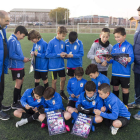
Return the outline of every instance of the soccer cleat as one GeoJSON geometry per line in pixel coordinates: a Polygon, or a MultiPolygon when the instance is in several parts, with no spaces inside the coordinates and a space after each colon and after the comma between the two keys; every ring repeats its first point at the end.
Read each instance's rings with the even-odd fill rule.
{"type": "Polygon", "coordinates": [[[95,126],[93,125],[92,124],[91,129],[94,133],[95,129],[95,126]]]}
{"type": "Polygon", "coordinates": [[[27,117],[26,119],[22,119],[16,123],[16,124],[17,129],[18,127],[23,125],[27,123],[28,123],[27,117]]]}
{"type": "Polygon", "coordinates": [[[61,91],[60,93],[61,97],[65,100],[69,100],[68,99],[64,92],[61,91]]]}
{"type": "Polygon", "coordinates": [[[111,128],[111,131],[112,135],[116,135],[119,128],[117,128],[113,126],[109,127],[111,128]]]}
{"type": "Polygon", "coordinates": [[[0,119],[3,120],[9,120],[10,118],[10,116],[2,111],[0,111],[0,119]]]}
{"type": "Polygon", "coordinates": [[[65,125],[66,130],[69,131],[70,131],[70,127],[67,125],[65,125]]]}
{"type": "Polygon", "coordinates": [[[140,104],[135,104],[137,103],[133,102],[128,104],[128,108],[139,108],[140,110],[140,104]]]}
{"type": "Polygon", "coordinates": [[[42,123],[41,126],[41,128],[44,128],[48,126],[44,123],[42,123]]]}
{"type": "Polygon", "coordinates": [[[2,105],[2,111],[7,111],[11,109],[11,106],[6,106],[2,105]]]}
{"type": "Polygon", "coordinates": [[[12,109],[19,109],[24,107],[18,102],[17,103],[13,103],[11,106],[12,109]]]}
{"type": "Polygon", "coordinates": [[[138,113],[133,116],[136,120],[140,120],[140,111],[138,111],[138,113]]]}

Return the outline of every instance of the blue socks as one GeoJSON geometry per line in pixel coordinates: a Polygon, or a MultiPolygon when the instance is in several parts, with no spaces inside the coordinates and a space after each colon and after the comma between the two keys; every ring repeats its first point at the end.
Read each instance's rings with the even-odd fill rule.
{"type": "Polygon", "coordinates": [[[75,112],[74,112],[71,114],[74,120],[76,120],[76,119],[78,116],[79,115],[75,112]]]}

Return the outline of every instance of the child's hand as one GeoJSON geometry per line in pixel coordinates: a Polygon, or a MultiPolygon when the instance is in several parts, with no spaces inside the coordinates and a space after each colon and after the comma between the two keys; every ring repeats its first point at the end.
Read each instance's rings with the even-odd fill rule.
{"type": "Polygon", "coordinates": [[[32,58],[34,54],[33,50],[30,55],[31,55],[32,58]]]}
{"type": "Polygon", "coordinates": [[[67,54],[68,59],[69,58],[72,58],[73,56],[73,54],[67,54]]]}
{"type": "Polygon", "coordinates": [[[76,98],[79,98],[80,95],[77,95],[76,98]]]}
{"type": "Polygon", "coordinates": [[[95,60],[97,63],[101,63],[101,60],[96,56],[95,55],[95,60]]]}
{"type": "Polygon", "coordinates": [[[67,53],[63,52],[59,55],[63,58],[64,58],[66,54],[67,53]]]}
{"type": "Polygon", "coordinates": [[[34,51],[35,56],[37,56],[38,52],[39,51],[34,51]]]}
{"type": "Polygon", "coordinates": [[[105,112],[106,111],[106,107],[104,105],[101,109],[102,112],[105,112]]]}
{"type": "Polygon", "coordinates": [[[70,95],[72,96],[70,97],[75,98],[75,95],[73,94],[70,95]]]}
{"type": "Polygon", "coordinates": [[[24,57],[23,63],[24,61],[25,63],[30,61],[29,58],[24,57]]]}
{"type": "Polygon", "coordinates": [[[131,61],[131,57],[128,57],[127,60],[129,63],[131,61]]]}
{"type": "Polygon", "coordinates": [[[94,109],[94,112],[95,114],[100,116],[101,112],[100,110],[96,109],[94,109]]]}
{"type": "Polygon", "coordinates": [[[27,103],[25,107],[26,109],[30,109],[31,108],[27,103]]]}
{"type": "Polygon", "coordinates": [[[113,58],[111,57],[106,57],[106,60],[109,61],[113,58]]]}
{"type": "Polygon", "coordinates": [[[101,65],[105,67],[107,65],[107,61],[103,61],[101,65]]]}

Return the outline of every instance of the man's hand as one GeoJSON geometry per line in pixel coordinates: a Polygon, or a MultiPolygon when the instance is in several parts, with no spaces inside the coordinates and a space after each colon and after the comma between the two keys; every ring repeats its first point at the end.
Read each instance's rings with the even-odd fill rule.
{"type": "Polygon", "coordinates": [[[96,56],[95,55],[95,60],[97,63],[101,63],[101,60],[96,56]]]}
{"type": "Polygon", "coordinates": [[[27,109],[33,108],[31,107],[30,107],[27,103],[25,107],[27,109]]]}
{"type": "Polygon", "coordinates": [[[24,61],[25,63],[30,61],[29,58],[24,57],[23,63],[24,61]]]}
{"type": "Polygon", "coordinates": [[[109,61],[113,58],[111,57],[106,57],[106,60],[109,61]]]}
{"type": "Polygon", "coordinates": [[[94,109],[94,112],[95,114],[100,116],[101,112],[100,110],[96,109],[94,109]]]}
{"type": "Polygon", "coordinates": [[[105,67],[107,65],[107,61],[103,61],[101,65],[105,67]]]}
{"type": "Polygon", "coordinates": [[[127,60],[129,63],[131,61],[131,57],[128,57],[127,60]]]}
{"type": "Polygon", "coordinates": [[[72,96],[70,97],[75,98],[75,95],[73,94],[70,95],[72,96]]]}
{"type": "Polygon", "coordinates": [[[106,111],[106,107],[104,105],[101,109],[102,112],[105,112],[106,111]]]}

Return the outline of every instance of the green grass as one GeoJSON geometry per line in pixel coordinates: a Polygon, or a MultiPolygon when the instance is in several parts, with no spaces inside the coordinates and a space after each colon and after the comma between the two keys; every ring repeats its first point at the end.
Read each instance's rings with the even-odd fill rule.
{"type": "MultiPolygon", "coordinates": [[[[32,123],[22,126],[18,128],[15,127],[15,123],[20,120],[19,119],[14,117],[13,114],[13,110],[6,112],[11,116],[10,120],[6,121],[1,121],[0,119],[0,140],[42,140],[40,139],[49,140],[78,140],[83,139],[85,138],[78,137],[70,134],[70,132],[67,133],[54,136],[49,136],[47,128],[41,129],[40,127],[40,123],[36,121],[32,123]]],[[[88,139],[101,140],[131,140],[131,139],[135,140],[139,140],[140,138],[140,132],[139,134],[140,126],[140,121],[135,120],[131,116],[131,120],[129,125],[119,130],[116,136],[112,136],[109,129],[107,129],[107,128],[103,123],[101,124],[96,125],[96,131],[94,132],[90,132],[88,139]]],[[[86,69],[87,65],[88,65],[92,62],[88,59],[87,58],[87,54],[94,40],[100,36],[97,34],[79,34],[79,39],[82,40],[84,46],[84,50],[83,65],[84,70],[86,69]]],[[[11,71],[9,71],[9,75],[5,75],[5,90],[3,103],[4,105],[8,105],[12,104],[13,97],[14,81],[12,81],[12,78],[11,71]]],[[[22,90],[22,94],[28,88],[33,88],[34,86],[34,78],[33,73],[29,74],[29,69],[30,63],[26,63],[28,64],[25,64],[25,75],[24,82],[22,90]]],[[[27,38],[23,39],[25,40],[21,40],[22,49],[23,49],[24,56],[29,57],[30,57],[30,53],[29,53],[32,47],[32,43],[27,40],[27,38]]],[[[132,71],[130,83],[131,82],[129,103],[130,101],[131,103],[134,99],[134,78],[133,73],[132,71]]],[[[55,34],[44,34],[46,33],[42,34],[43,39],[47,41],[47,42],[55,36],[55,34]]],[[[113,46],[116,42],[113,35],[111,34],[109,41],[113,46]]],[[[133,35],[127,35],[127,39],[132,45],[133,43],[133,35]]],[[[132,115],[132,116],[137,113],[138,109],[131,109],[130,111],[132,115]]],[[[111,77],[111,65],[109,68],[108,74],[109,80],[111,77]]],[[[51,85],[51,77],[50,73],[48,74],[49,78],[49,85],[51,85]]],[[[66,90],[66,86],[69,78],[67,76],[66,78],[65,91],[67,94],[66,90]]],[[[59,93],[59,79],[58,77],[57,86],[57,90],[59,93]]],[[[90,80],[90,79],[87,75],[83,75],[85,79],[90,80]]],[[[67,101],[63,101],[64,105],[65,107],[66,105],[67,101]]],[[[122,95],[120,90],[120,99],[122,99],[122,95]]],[[[11,36],[7,33],[7,37],[11,36]]],[[[42,82],[41,80],[41,84],[43,84],[42,82]]]]}

